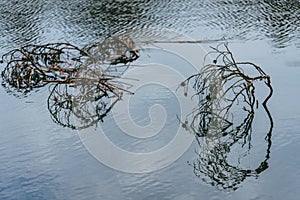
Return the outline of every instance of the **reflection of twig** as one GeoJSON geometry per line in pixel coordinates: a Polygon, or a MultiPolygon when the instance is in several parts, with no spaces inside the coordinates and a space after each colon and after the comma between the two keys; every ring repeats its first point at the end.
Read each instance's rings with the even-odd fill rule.
{"type": "Polygon", "coordinates": [[[49,84],[54,85],[48,98],[48,108],[54,122],[66,127],[75,128],[84,128],[94,124],[105,116],[122,96],[123,92],[133,94],[127,89],[130,85],[122,81],[122,76],[132,62],[139,58],[139,53],[135,48],[135,44],[131,39],[119,36],[121,37],[110,37],[103,41],[96,43],[84,48],[80,48],[70,43],[51,43],[43,45],[27,45],[11,51],[3,55],[1,62],[6,64],[5,68],[2,73],[3,85],[11,92],[13,88],[24,94],[32,90],[49,84]],[[72,117],[77,119],[77,125],[72,121],[72,117]]]}
{"type": "MultiPolygon", "coordinates": [[[[68,127],[74,129],[80,129],[88,127],[93,125],[103,120],[103,119],[119,99],[112,100],[104,98],[107,94],[104,94],[100,91],[95,88],[91,90],[90,86],[82,85],[76,87],[85,87],[83,88],[77,88],[74,92],[74,88],[71,88],[70,85],[60,84],[56,84],[52,89],[48,98],[48,109],[54,122],[63,126],[68,127]],[[89,90],[85,92],[85,90],[89,90]]],[[[95,87],[95,85],[92,86],[95,87]]]]}
{"type": "Polygon", "coordinates": [[[201,177],[205,176],[203,180],[213,185],[218,185],[225,189],[236,189],[241,182],[248,176],[256,176],[269,167],[267,162],[270,157],[271,137],[273,126],[273,121],[270,113],[266,105],[273,93],[270,78],[260,67],[250,62],[236,62],[226,43],[222,44],[216,47],[207,55],[214,56],[213,64],[208,64],[197,74],[190,77],[180,85],[187,87],[190,81],[194,80],[194,87],[196,91],[195,97],[199,98],[198,108],[191,113],[192,119],[190,126],[191,131],[195,134],[200,148],[197,161],[191,164],[193,166],[195,175],[201,177]],[[231,149],[235,144],[241,144],[242,149],[246,147],[248,152],[252,148],[251,141],[252,127],[255,114],[255,106],[258,102],[255,96],[255,81],[263,81],[270,91],[262,104],[268,116],[270,123],[270,127],[266,137],[266,140],[268,144],[265,159],[256,169],[246,169],[230,164],[227,159],[231,149]],[[234,119],[235,112],[244,113],[244,117],[239,114],[239,119],[234,119]],[[203,141],[199,141],[200,137],[203,137],[203,141]],[[238,108],[239,110],[233,111],[238,108]]]}
{"type": "Polygon", "coordinates": [[[270,157],[271,140],[272,126],[270,122],[270,128],[268,132],[266,137],[267,143],[267,148],[264,160],[254,169],[243,169],[242,167],[236,166],[228,161],[228,157],[233,146],[237,144],[241,144],[243,148],[251,149],[251,143],[252,125],[254,117],[254,113],[249,113],[241,124],[237,126],[232,127],[232,130],[223,131],[223,135],[217,139],[211,140],[206,138],[206,143],[201,141],[197,138],[198,143],[201,149],[199,151],[197,160],[191,164],[193,166],[195,175],[202,178],[204,181],[213,185],[218,185],[225,189],[237,189],[239,184],[244,181],[247,177],[252,176],[256,176],[268,168],[268,161],[270,157]]]}

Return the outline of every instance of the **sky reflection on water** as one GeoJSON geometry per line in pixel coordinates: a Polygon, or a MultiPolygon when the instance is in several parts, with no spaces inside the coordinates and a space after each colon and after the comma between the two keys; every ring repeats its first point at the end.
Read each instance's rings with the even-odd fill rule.
{"type": "MultiPolygon", "coordinates": [[[[136,175],[117,172],[101,164],[90,155],[83,146],[76,132],[53,123],[46,108],[46,101],[49,91],[44,88],[32,94],[27,98],[16,98],[12,95],[8,95],[1,86],[0,91],[0,134],[0,199],[165,199],[294,199],[300,195],[300,173],[299,168],[300,160],[298,155],[300,139],[300,112],[298,104],[299,94],[298,84],[300,65],[299,55],[300,41],[300,2],[296,0],[286,1],[277,1],[267,0],[259,2],[255,1],[210,1],[206,0],[186,2],[177,0],[125,1],[69,1],[57,0],[53,1],[43,0],[38,1],[30,0],[19,1],[3,0],[0,4],[0,41],[1,45],[0,54],[24,44],[32,43],[36,44],[63,41],[67,41],[83,46],[100,40],[108,35],[133,29],[154,28],[154,29],[169,28],[198,39],[212,39],[227,38],[237,59],[255,62],[262,66],[271,77],[274,93],[269,103],[269,108],[274,120],[271,154],[269,168],[256,179],[246,179],[237,191],[225,192],[207,184],[193,175],[193,168],[185,162],[196,159],[195,151],[197,144],[193,145],[179,160],[167,168],[153,173],[136,175]]],[[[265,142],[254,141],[255,148],[264,147],[265,142]]],[[[255,133],[263,134],[259,125],[255,133]]],[[[141,118],[145,115],[138,115],[136,119],[141,118]]]]}

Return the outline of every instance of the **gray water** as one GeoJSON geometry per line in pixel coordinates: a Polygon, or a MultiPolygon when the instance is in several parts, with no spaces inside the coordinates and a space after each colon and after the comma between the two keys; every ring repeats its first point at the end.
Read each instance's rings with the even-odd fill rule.
{"type": "MultiPolygon", "coordinates": [[[[274,93],[268,104],[274,124],[271,136],[271,142],[265,140],[269,124],[263,117],[255,121],[252,136],[252,151],[244,157],[249,159],[247,166],[257,166],[267,157],[267,167],[257,176],[250,176],[238,184],[236,189],[224,189],[201,179],[205,175],[196,176],[192,166],[188,164],[198,160],[196,152],[198,146],[196,142],[174,163],[160,170],[149,173],[134,174],[121,172],[108,167],[95,159],[84,147],[77,131],[59,125],[53,122],[47,109],[48,86],[32,92],[28,97],[17,97],[0,86],[0,199],[188,199],[299,199],[300,193],[299,147],[300,141],[300,117],[298,77],[300,73],[300,4],[298,0],[282,1],[211,1],[207,0],[179,1],[74,1],[21,1],[1,0],[0,5],[0,55],[23,44],[43,44],[53,42],[70,42],[80,46],[99,41],[112,34],[135,30],[168,28],[197,40],[226,38],[237,60],[251,61],[260,65],[271,77],[274,93]],[[267,149],[270,145],[269,154],[267,149]]],[[[136,94],[132,102],[134,117],[138,124],[145,125],[149,122],[148,109],[151,102],[160,103],[170,112],[178,105],[169,99],[174,97],[166,91],[161,95],[143,88],[148,92],[136,94]]],[[[178,124],[173,118],[167,125],[163,139],[152,138],[145,147],[158,148],[172,137],[172,133],[178,124]]],[[[121,147],[138,151],[143,150],[142,142],[134,139],[131,144],[126,136],[110,135],[110,139],[121,147]]],[[[176,66],[176,62],[166,55],[156,58],[155,53],[147,59],[156,59],[163,63],[176,66]]],[[[109,118],[103,124],[111,133],[119,133],[109,118]]],[[[215,44],[202,45],[207,49],[215,44]]],[[[258,116],[265,116],[265,112],[258,112],[258,116]]],[[[232,153],[239,152],[234,147],[232,153]]],[[[158,86],[157,91],[162,91],[158,86]]]]}

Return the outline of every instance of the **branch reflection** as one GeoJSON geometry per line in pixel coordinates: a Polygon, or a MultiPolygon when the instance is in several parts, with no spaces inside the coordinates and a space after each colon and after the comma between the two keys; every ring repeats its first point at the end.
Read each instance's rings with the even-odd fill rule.
{"type": "Polygon", "coordinates": [[[96,124],[104,118],[119,99],[120,98],[115,98],[111,99],[105,98],[107,94],[102,94],[99,88],[95,87],[93,89],[92,85],[85,86],[79,85],[73,87],[69,85],[63,84],[56,84],[52,89],[47,101],[49,111],[51,115],[52,120],[56,123],[60,125],[74,129],[79,129],[86,128],[95,124],[96,124]],[[76,93],[74,93],[74,87],[80,87],[76,93]],[[75,118],[77,122],[74,121],[74,117],[75,118]]]}
{"type": "Polygon", "coordinates": [[[2,85],[6,88],[7,92],[19,95],[26,95],[36,88],[40,88],[49,84],[50,92],[47,102],[49,111],[54,122],[63,126],[75,129],[85,128],[93,125],[102,120],[121,97],[123,92],[132,93],[126,89],[130,86],[122,81],[122,75],[127,69],[132,62],[139,58],[138,52],[135,48],[135,43],[129,38],[121,36],[112,36],[102,41],[83,48],[78,47],[69,43],[51,43],[43,45],[27,45],[11,51],[3,55],[1,62],[7,64],[1,74],[3,80],[2,85]],[[77,124],[73,119],[77,119],[77,124]]]}
{"type": "Polygon", "coordinates": [[[199,98],[198,107],[191,114],[193,119],[189,124],[189,129],[196,137],[199,147],[196,160],[189,164],[193,167],[195,175],[211,185],[216,185],[224,189],[237,189],[239,184],[243,182],[248,176],[257,176],[268,168],[268,161],[270,157],[271,139],[273,125],[273,121],[270,113],[266,105],[273,92],[271,84],[270,77],[258,66],[249,62],[236,62],[226,43],[215,47],[208,55],[216,59],[211,63],[207,64],[198,74],[192,76],[188,79],[182,85],[186,86],[190,82],[194,81],[194,87],[196,91],[195,98],[199,98]],[[268,119],[268,127],[265,134],[266,148],[263,160],[255,166],[247,167],[241,162],[249,156],[253,146],[252,142],[255,117],[261,107],[268,119]],[[260,105],[255,93],[256,89],[264,90],[266,87],[270,90],[260,105]]]}
{"type": "Polygon", "coordinates": [[[129,65],[139,57],[138,51],[134,49],[135,46],[132,40],[128,38],[116,37],[110,37],[103,41],[96,43],[84,48],[84,52],[89,56],[81,63],[76,76],[76,81],[72,84],[63,84],[57,83],[51,90],[48,100],[48,107],[52,120],[57,124],[74,129],[81,129],[89,127],[96,124],[100,121],[109,113],[112,108],[121,98],[124,92],[132,93],[125,88],[130,86],[121,80],[122,74],[128,69],[129,65]]]}

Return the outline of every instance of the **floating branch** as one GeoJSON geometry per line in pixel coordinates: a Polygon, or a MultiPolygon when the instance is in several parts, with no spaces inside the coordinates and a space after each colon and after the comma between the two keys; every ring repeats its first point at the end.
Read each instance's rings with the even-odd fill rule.
{"type": "Polygon", "coordinates": [[[112,107],[121,97],[123,92],[130,93],[127,89],[128,85],[122,81],[122,75],[133,61],[139,58],[138,52],[135,48],[134,42],[130,38],[116,37],[110,37],[101,42],[93,44],[84,48],[80,48],[69,43],[53,43],[42,45],[27,45],[11,51],[3,55],[1,63],[7,64],[2,72],[3,86],[9,91],[17,91],[24,94],[34,89],[50,84],[51,90],[48,100],[48,108],[54,122],[67,127],[74,128],[84,128],[93,125],[104,117],[112,107]],[[77,118],[82,124],[76,125],[71,121],[71,116],[77,118]]]}
{"type": "Polygon", "coordinates": [[[95,62],[108,63],[112,65],[123,64],[131,63],[132,62],[139,58],[139,55],[138,50],[135,49],[135,44],[133,40],[132,40],[128,37],[120,37],[122,36],[116,37],[112,36],[100,42],[91,45],[83,49],[85,49],[91,56],[92,54],[93,62],[95,62]]]}
{"type": "Polygon", "coordinates": [[[273,127],[273,121],[266,104],[273,92],[271,84],[270,77],[264,72],[260,66],[250,62],[236,62],[226,43],[219,45],[206,55],[205,62],[208,62],[198,73],[190,77],[180,85],[185,87],[185,92],[187,92],[188,84],[192,82],[196,92],[193,98],[199,98],[198,107],[191,112],[192,120],[189,124],[190,131],[195,135],[200,147],[197,160],[189,165],[193,166],[195,175],[202,178],[206,182],[212,185],[217,185],[224,189],[237,189],[239,184],[248,176],[256,176],[269,167],[267,162],[270,157],[271,139],[271,135],[273,127]],[[269,121],[269,128],[266,136],[267,148],[264,160],[254,169],[246,169],[238,165],[232,164],[227,160],[232,148],[237,145],[249,152],[252,147],[251,142],[252,129],[255,112],[259,105],[258,100],[255,95],[256,83],[262,83],[268,88],[269,92],[264,100],[262,101],[262,105],[267,114],[269,121]],[[208,55],[214,59],[211,63],[206,60],[208,60],[208,55]]]}
{"type": "Polygon", "coordinates": [[[219,124],[217,130],[221,131],[232,125],[232,121],[230,119],[231,112],[234,106],[239,104],[245,112],[254,112],[252,108],[258,103],[255,96],[255,82],[263,82],[269,89],[269,94],[262,103],[265,107],[273,92],[269,75],[264,72],[260,66],[250,62],[236,62],[226,43],[222,43],[215,48],[206,56],[205,63],[209,56],[215,58],[212,63],[207,64],[201,69],[199,73],[191,76],[183,83],[181,85],[187,88],[190,81],[194,81],[194,87],[196,91],[195,95],[199,100],[198,105],[200,106],[194,110],[195,111],[190,114],[194,116],[194,121],[191,122],[191,128],[200,136],[207,136],[209,124],[219,124]]]}
{"type": "Polygon", "coordinates": [[[3,62],[6,63],[6,67],[2,73],[2,77],[5,83],[12,87],[17,89],[22,92],[30,90],[46,85],[49,82],[55,81],[60,82],[70,82],[74,78],[79,67],[80,57],[87,54],[77,47],[71,44],[67,43],[54,43],[56,44],[36,45],[31,45],[21,46],[19,49],[15,49],[3,55],[2,58],[3,62]]]}
{"type": "MultiPolygon", "coordinates": [[[[107,80],[113,79],[108,70],[112,68],[111,65],[117,65],[120,67],[128,64],[136,60],[139,56],[138,51],[134,49],[134,44],[132,40],[119,37],[111,37],[101,42],[97,43],[82,49],[69,43],[53,43],[42,45],[30,45],[22,46],[7,53],[2,56],[2,63],[6,63],[6,66],[1,75],[4,81],[3,85],[10,89],[9,87],[15,88],[21,92],[29,91],[35,88],[41,87],[49,83],[63,83],[70,84],[83,79],[78,71],[89,68],[98,70],[98,78],[101,78],[101,82],[103,83],[107,80]]],[[[86,75],[85,73],[85,78],[89,79],[86,75]]]]}

